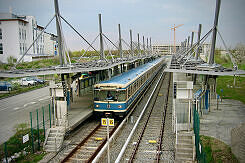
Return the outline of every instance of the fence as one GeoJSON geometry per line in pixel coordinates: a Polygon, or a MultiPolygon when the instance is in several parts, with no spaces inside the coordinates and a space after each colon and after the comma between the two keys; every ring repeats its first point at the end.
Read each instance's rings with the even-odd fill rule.
{"type": "Polygon", "coordinates": [[[13,136],[6,142],[1,145],[0,146],[0,156],[1,162],[9,162],[13,160],[17,162],[18,158],[23,157],[29,153],[34,153],[42,150],[42,146],[45,139],[45,135],[48,128],[51,128],[53,117],[52,109],[50,104],[43,106],[29,113],[30,119],[30,123],[29,124],[23,123],[24,124],[19,124],[16,130],[16,134],[13,136]]]}
{"type": "Polygon", "coordinates": [[[197,105],[194,105],[193,116],[193,128],[195,136],[195,140],[196,156],[196,160],[197,158],[198,162],[204,163],[208,162],[206,160],[206,155],[203,148],[202,142],[201,142],[199,133],[200,129],[200,122],[199,115],[195,107],[197,105]]]}

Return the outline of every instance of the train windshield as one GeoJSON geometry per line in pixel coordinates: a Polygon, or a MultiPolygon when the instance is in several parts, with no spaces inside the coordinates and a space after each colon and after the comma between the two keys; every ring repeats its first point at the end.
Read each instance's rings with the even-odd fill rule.
{"type": "Polygon", "coordinates": [[[120,102],[122,101],[126,101],[126,91],[124,90],[119,91],[111,90],[95,90],[94,93],[94,100],[97,101],[116,101],[120,102]]]}

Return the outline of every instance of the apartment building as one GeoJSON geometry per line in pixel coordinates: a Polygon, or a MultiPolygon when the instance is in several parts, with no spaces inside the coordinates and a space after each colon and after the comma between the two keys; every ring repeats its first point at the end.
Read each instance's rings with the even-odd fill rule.
{"type": "Polygon", "coordinates": [[[34,16],[21,16],[10,13],[0,13],[0,60],[3,64],[8,62],[8,58],[13,57],[11,58],[19,59],[26,51],[32,45],[28,51],[23,60],[25,62],[32,61],[34,57],[47,56],[53,56],[58,52],[55,52],[57,44],[57,36],[46,32],[42,33],[42,34],[39,38],[33,45],[32,44],[44,28],[44,27],[38,25],[36,20],[34,16]]]}
{"type": "MultiPolygon", "coordinates": [[[[163,55],[169,55],[174,53],[175,49],[173,45],[163,44],[161,45],[153,45],[152,48],[153,52],[159,53],[163,55]]],[[[180,47],[180,45],[176,45],[176,51],[178,51],[180,47]]]]}

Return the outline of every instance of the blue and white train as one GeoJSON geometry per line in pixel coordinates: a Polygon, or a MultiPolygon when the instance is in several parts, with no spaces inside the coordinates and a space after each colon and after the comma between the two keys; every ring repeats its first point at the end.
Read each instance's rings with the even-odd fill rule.
{"type": "Polygon", "coordinates": [[[134,102],[135,102],[147,85],[153,78],[160,68],[162,68],[164,60],[163,58],[159,58],[153,61],[152,61],[123,73],[108,80],[99,83],[94,85],[94,113],[97,115],[102,116],[106,113],[112,113],[113,116],[118,116],[122,117],[129,111],[134,102]]]}

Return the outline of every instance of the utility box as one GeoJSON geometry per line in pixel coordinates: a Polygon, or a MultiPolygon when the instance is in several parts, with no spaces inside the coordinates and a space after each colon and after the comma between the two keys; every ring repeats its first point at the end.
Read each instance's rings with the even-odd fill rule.
{"type": "Polygon", "coordinates": [[[54,124],[57,126],[62,126],[66,127],[67,125],[67,103],[66,98],[64,94],[64,90],[62,84],[60,83],[61,84],[56,84],[51,87],[50,90],[50,95],[52,99],[54,116],[54,124]]]}

